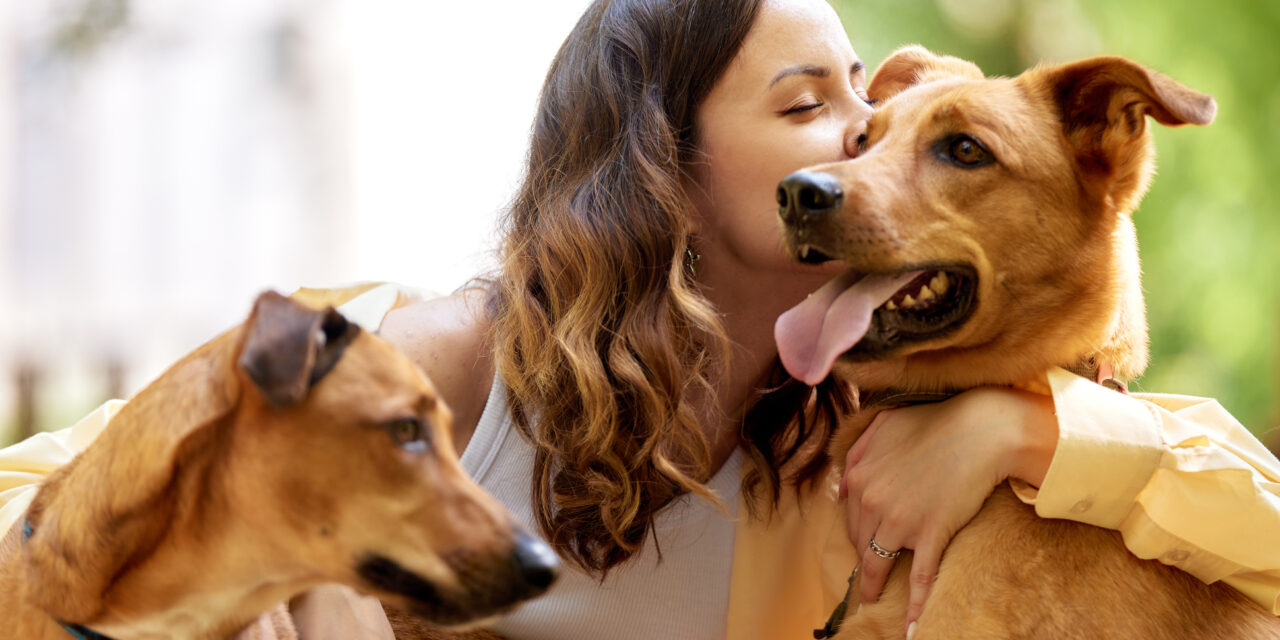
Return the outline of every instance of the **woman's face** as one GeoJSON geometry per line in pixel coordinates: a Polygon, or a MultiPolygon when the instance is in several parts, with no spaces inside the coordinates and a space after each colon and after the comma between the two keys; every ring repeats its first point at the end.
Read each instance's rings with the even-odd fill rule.
{"type": "Polygon", "coordinates": [[[765,0],[738,53],[696,113],[698,144],[706,159],[689,168],[694,183],[686,185],[697,212],[695,249],[704,256],[696,265],[699,282],[726,296],[746,286],[759,297],[762,283],[785,289],[769,291],[790,299],[811,291],[840,269],[836,266],[810,266],[795,261],[783,252],[775,194],[780,179],[805,166],[851,158],[857,153],[858,138],[873,110],[865,101],[866,74],[834,10],[823,0],[765,0]]]}

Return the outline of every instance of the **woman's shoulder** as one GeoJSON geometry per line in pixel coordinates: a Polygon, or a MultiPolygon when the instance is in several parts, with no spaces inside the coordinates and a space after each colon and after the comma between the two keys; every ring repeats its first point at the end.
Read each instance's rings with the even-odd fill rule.
{"type": "Polygon", "coordinates": [[[453,411],[455,440],[459,451],[463,449],[484,410],[494,375],[494,365],[487,343],[488,318],[485,312],[486,291],[479,288],[468,288],[447,296],[418,301],[393,309],[383,319],[378,334],[400,350],[423,369],[453,411]]]}

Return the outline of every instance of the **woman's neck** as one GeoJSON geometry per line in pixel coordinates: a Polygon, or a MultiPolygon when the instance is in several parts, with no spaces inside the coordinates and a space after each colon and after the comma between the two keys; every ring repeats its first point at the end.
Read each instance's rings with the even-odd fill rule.
{"type": "MultiPolygon", "coordinates": [[[[728,337],[731,351],[728,370],[712,378],[711,383],[716,392],[715,407],[705,400],[695,406],[701,415],[711,452],[712,474],[719,469],[736,448],[743,421],[750,403],[775,364],[778,353],[773,332],[777,317],[802,300],[807,290],[804,284],[797,288],[797,274],[777,274],[772,277],[752,278],[736,274],[718,274],[708,268],[701,290],[719,312],[723,327],[728,337]],[[776,278],[776,287],[768,283],[776,278]]],[[[811,280],[815,290],[825,282],[829,275],[815,272],[811,280]]]]}

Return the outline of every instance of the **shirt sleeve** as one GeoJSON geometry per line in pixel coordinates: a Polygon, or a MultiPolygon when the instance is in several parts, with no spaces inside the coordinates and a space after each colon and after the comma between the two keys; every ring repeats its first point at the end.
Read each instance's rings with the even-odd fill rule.
{"type": "Polygon", "coordinates": [[[1039,516],[1068,519],[1120,531],[1128,549],[1138,557],[1173,565],[1207,582],[1223,581],[1280,615],[1280,478],[1280,462],[1244,427],[1213,399],[1159,394],[1121,394],[1059,369],[1048,374],[1059,425],[1058,447],[1042,485],[1038,488],[1015,482],[1015,490],[1023,502],[1034,505],[1039,516]]]}

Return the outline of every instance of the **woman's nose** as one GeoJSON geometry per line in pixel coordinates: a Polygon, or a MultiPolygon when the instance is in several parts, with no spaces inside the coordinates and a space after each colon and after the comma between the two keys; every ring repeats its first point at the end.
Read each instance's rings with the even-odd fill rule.
{"type": "Polygon", "coordinates": [[[844,152],[850,158],[855,158],[862,152],[866,136],[867,122],[869,115],[869,111],[866,117],[859,117],[854,119],[845,132],[844,141],[844,152]]]}
{"type": "Polygon", "coordinates": [[[871,105],[858,98],[855,102],[853,111],[850,115],[850,123],[845,132],[844,141],[844,150],[846,155],[851,158],[857,157],[863,150],[865,143],[868,122],[873,112],[871,105]]]}

